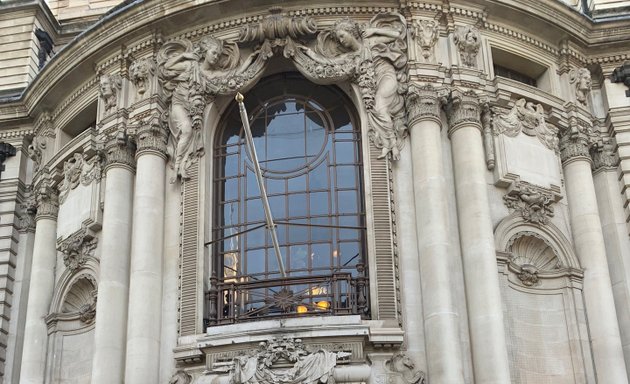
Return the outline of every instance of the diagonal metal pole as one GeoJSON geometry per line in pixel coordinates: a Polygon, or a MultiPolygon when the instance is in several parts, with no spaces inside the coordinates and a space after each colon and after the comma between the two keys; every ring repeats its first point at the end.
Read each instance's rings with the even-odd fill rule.
{"type": "Polygon", "coordinates": [[[271,235],[273,245],[276,255],[277,261],[280,271],[282,277],[286,277],[285,267],[282,256],[280,252],[275,223],[274,223],[266,191],[262,174],[254,145],[253,137],[249,123],[249,118],[244,103],[244,96],[238,92],[235,98],[239,106],[239,110],[246,137],[246,142],[249,153],[252,160],[260,192],[266,219],[266,226],[271,235]]]}

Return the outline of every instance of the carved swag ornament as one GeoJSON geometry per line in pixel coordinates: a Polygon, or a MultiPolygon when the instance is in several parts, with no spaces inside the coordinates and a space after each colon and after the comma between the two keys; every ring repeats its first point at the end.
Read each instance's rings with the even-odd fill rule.
{"type": "Polygon", "coordinates": [[[233,366],[229,373],[229,384],[317,384],[321,383],[334,384],[333,371],[337,363],[337,358],[342,358],[350,355],[345,352],[334,353],[322,349],[312,352],[307,350],[300,339],[284,338],[275,338],[267,342],[260,343],[259,348],[255,353],[236,357],[233,361],[233,366]]]}
{"type": "Polygon", "coordinates": [[[523,183],[519,183],[516,187],[503,197],[504,202],[507,207],[519,213],[522,217],[524,221],[537,224],[548,224],[549,220],[554,214],[554,209],[552,206],[555,200],[552,194],[532,185],[523,183]]]}
{"type": "Polygon", "coordinates": [[[169,105],[168,113],[165,118],[176,141],[175,170],[182,179],[188,178],[187,171],[203,152],[202,128],[204,109],[219,95],[231,95],[238,91],[244,92],[262,77],[267,61],[279,52],[291,60],[305,77],[318,84],[333,84],[349,80],[359,86],[368,115],[369,125],[369,136],[376,147],[382,149],[379,158],[390,157],[397,160],[407,132],[404,104],[406,90],[406,21],[399,13],[382,13],[375,16],[365,26],[348,18],[340,19],[328,30],[319,32],[315,42],[312,37],[317,31],[315,20],[308,17],[286,17],[276,9],[260,23],[248,25],[241,31],[239,42],[249,53],[242,57],[238,43],[225,41],[212,36],[206,36],[196,43],[183,39],[165,43],[157,54],[157,73],[169,105]],[[303,40],[310,40],[310,46],[304,45],[303,40]]]}

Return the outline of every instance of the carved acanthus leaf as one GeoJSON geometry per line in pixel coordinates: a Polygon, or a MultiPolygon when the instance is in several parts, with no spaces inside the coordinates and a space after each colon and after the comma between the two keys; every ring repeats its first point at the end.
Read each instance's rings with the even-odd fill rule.
{"type": "Polygon", "coordinates": [[[597,150],[597,147],[602,145],[602,141],[599,132],[593,129],[592,123],[583,120],[576,117],[570,117],[569,120],[568,128],[563,131],[560,140],[560,154],[563,162],[580,157],[590,159],[591,149],[597,150]]]}

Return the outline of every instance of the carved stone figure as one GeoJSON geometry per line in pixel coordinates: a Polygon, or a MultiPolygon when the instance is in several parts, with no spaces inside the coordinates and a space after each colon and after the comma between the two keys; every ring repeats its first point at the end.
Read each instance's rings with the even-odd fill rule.
{"type": "Polygon", "coordinates": [[[476,60],[481,41],[479,31],[475,27],[467,25],[468,26],[461,26],[456,29],[454,35],[454,42],[458,49],[463,64],[468,67],[476,67],[476,60]]]}
{"type": "Polygon", "coordinates": [[[100,95],[103,100],[106,114],[110,112],[116,107],[117,103],[117,95],[122,86],[122,77],[118,74],[105,74],[100,77],[100,84],[99,89],[100,95]]]}
{"type": "Polygon", "coordinates": [[[515,137],[518,133],[522,132],[530,136],[537,136],[540,141],[548,148],[554,150],[558,150],[558,142],[557,129],[552,126],[548,126],[545,121],[545,114],[542,105],[528,102],[524,99],[519,99],[509,113],[495,116],[493,120],[493,126],[495,135],[504,134],[510,137],[515,137]]]}
{"type": "Polygon", "coordinates": [[[97,239],[88,235],[84,229],[68,237],[59,244],[58,249],[60,251],[64,254],[63,258],[64,264],[67,268],[73,271],[84,265],[88,258],[92,256],[97,245],[97,239]]]}
{"type": "Polygon", "coordinates": [[[297,48],[319,65],[310,66],[298,55],[296,65],[308,77],[324,83],[338,80],[353,75],[361,90],[364,103],[368,112],[369,126],[369,135],[375,146],[381,149],[380,159],[385,158],[391,153],[392,159],[398,160],[400,151],[407,133],[404,108],[404,95],[407,89],[405,68],[407,63],[406,48],[406,21],[399,13],[382,13],[375,16],[365,27],[348,18],[338,20],[331,29],[319,34],[316,50],[301,46],[297,48]]]}
{"type": "Polygon", "coordinates": [[[591,85],[592,83],[590,71],[586,68],[579,68],[579,69],[571,71],[570,76],[570,82],[575,84],[576,98],[581,104],[586,105],[587,103],[587,97],[591,90],[591,85]]]}
{"type": "Polygon", "coordinates": [[[168,384],[189,384],[192,382],[192,378],[189,374],[184,371],[180,369],[176,371],[170,379],[168,384]]]}
{"type": "Polygon", "coordinates": [[[549,220],[555,214],[552,205],[554,201],[553,195],[531,185],[519,184],[516,188],[504,196],[504,201],[507,207],[520,213],[524,221],[539,224],[547,224],[549,220]]]}
{"type": "Polygon", "coordinates": [[[135,84],[138,95],[142,96],[146,92],[147,88],[147,84],[149,77],[153,75],[155,71],[155,64],[153,58],[142,58],[137,60],[132,63],[129,69],[130,75],[130,80],[135,84]]]}
{"type": "Polygon", "coordinates": [[[36,196],[32,190],[32,186],[28,186],[26,190],[26,197],[24,201],[20,206],[22,213],[20,216],[18,224],[18,229],[22,231],[31,230],[35,230],[35,217],[37,210],[37,205],[36,196]]]}
{"type": "Polygon", "coordinates": [[[277,383],[294,384],[316,384],[323,383],[334,384],[333,371],[337,363],[337,358],[348,356],[345,352],[334,353],[322,349],[312,352],[308,352],[300,339],[282,338],[260,343],[258,351],[250,355],[243,355],[236,357],[233,361],[233,366],[229,373],[229,384],[273,384],[277,383]],[[275,364],[292,367],[288,369],[276,369],[275,364]]]}
{"type": "Polygon", "coordinates": [[[46,142],[44,138],[40,136],[35,136],[30,144],[27,149],[28,155],[30,159],[34,162],[34,171],[37,172],[41,165],[43,152],[46,148],[46,142]]]}
{"type": "Polygon", "coordinates": [[[64,178],[59,187],[59,202],[62,203],[64,202],[70,190],[74,189],[79,185],[80,181],[81,171],[83,166],[83,162],[84,158],[82,153],[74,153],[72,158],[66,161],[63,166],[64,170],[63,171],[64,178]]]}
{"type": "Polygon", "coordinates": [[[202,138],[203,113],[208,99],[215,95],[232,92],[240,89],[262,71],[247,72],[260,52],[256,51],[241,64],[238,46],[208,35],[200,41],[196,47],[188,40],[174,41],[164,44],[158,53],[158,72],[160,80],[170,104],[167,119],[171,132],[177,141],[175,157],[175,168],[178,175],[184,179],[188,178],[187,169],[203,151],[202,138]]]}
{"type": "Polygon", "coordinates": [[[421,47],[421,56],[428,62],[433,56],[433,48],[437,41],[439,34],[439,29],[438,22],[434,20],[425,19],[419,20],[414,23],[414,35],[416,42],[421,47]]]}
{"type": "Polygon", "coordinates": [[[425,384],[425,374],[423,371],[416,369],[415,364],[410,357],[403,353],[396,353],[393,357],[386,362],[385,366],[390,371],[398,374],[400,379],[401,384],[425,384]]]}

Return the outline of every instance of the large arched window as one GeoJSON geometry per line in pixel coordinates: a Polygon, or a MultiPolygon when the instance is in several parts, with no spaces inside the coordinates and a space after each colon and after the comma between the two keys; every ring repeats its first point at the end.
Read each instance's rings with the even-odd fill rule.
{"type": "Polygon", "coordinates": [[[360,134],[349,102],[338,88],[315,85],[295,74],[266,78],[246,95],[245,103],[251,118],[251,127],[271,209],[276,224],[280,248],[287,274],[285,278],[280,275],[277,260],[265,222],[264,210],[251,159],[245,143],[242,125],[236,105],[229,109],[215,141],[215,174],[214,179],[215,213],[213,228],[213,258],[216,286],[210,293],[212,304],[216,309],[216,323],[230,322],[307,314],[367,314],[364,213],[361,167],[360,134]]]}

